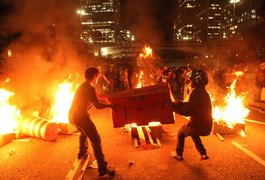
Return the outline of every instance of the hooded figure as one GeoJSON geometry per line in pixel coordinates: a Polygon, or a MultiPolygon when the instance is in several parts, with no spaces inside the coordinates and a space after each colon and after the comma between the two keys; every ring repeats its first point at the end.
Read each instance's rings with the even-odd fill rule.
{"type": "Polygon", "coordinates": [[[178,160],[183,160],[184,144],[186,136],[190,136],[195,144],[196,148],[200,154],[202,160],[209,159],[203,144],[202,143],[200,136],[206,136],[210,134],[212,127],[213,122],[212,119],[212,110],[211,101],[209,95],[204,87],[208,84],[208,78],[207,74],[203,71],[194,69],[190,72],[187,75],[191,81],[192,91],[188,102],[182,102],[172,103],[171,107],[173,111],[181,115],[190,116],[190,119],[188,123],[180,128],[178,134],[177,141],[176,154],[174,151],[172,155],[178,160]]]}

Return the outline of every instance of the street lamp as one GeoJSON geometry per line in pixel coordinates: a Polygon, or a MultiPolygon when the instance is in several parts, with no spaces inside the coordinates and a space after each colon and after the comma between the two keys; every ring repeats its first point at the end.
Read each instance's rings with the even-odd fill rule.
{"type": "Polygon", "coordinates": [[[77,9],[76,13],[77,11],[77,13],[80,17],[81,22],[82,24],[82,16],[85,15],[85,10],[81,9],[77,9]]]}
{"type": "Polygon", "coordinates": [[[228,2],[233,3],[234,7],[234,17],[235,15],[235,4],[241,1],[239,0],[231,0],[228,2]]]}
{"type": "Polygon", "coordinates": [[[77,12],[77,14],[81,15],[85,15],[85,11],[82,9],[78,9],[77,12]]]}

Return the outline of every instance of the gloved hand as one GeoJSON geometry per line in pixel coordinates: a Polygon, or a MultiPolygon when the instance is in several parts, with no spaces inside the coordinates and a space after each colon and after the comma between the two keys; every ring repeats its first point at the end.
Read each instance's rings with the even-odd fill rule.
{"type": "Polygon", "coordinates": [[[173,110],[176,104],[176,103],[171,101],[169,102],[168,102],[164,105],[167,107],[173,110]]]}

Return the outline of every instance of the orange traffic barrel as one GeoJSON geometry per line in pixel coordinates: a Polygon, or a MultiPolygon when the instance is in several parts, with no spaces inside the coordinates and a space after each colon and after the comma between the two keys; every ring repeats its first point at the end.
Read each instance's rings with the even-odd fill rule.
{"type": "Polygon", "coordinates": [[[48,141],[54,141],[57,137],[59,134],[59,127],[57,123],[56,122],[48,121],[47,119],[39,117],[37,117],[33,119],[26,119],[21,122],[21,126],[20,127],[23,134],[34,137],[42,139],[48,141]]]}

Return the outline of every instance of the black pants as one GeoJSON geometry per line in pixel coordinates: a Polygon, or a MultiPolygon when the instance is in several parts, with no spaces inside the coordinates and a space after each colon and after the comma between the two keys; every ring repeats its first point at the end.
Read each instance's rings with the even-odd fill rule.
{"type": "Polygon", "coordinates": [[[182,156],[183,156],[185,140],[186,137],[191,136],[192,139],[195,145],[198,152],[202,155],[206,155],[206,150],[203,145],[200,137],[198,131],[194,128],[186,126],[188,125],[183,125],[179,130],[178,132],[177,143],[176,151],[177,155],[182,156]]]}
{"type": "Polygon", "coordinates": [[[107,168],[107,163],[104,159],[104,156],[102,148],[101,139],[99,134],[94,123],[92,121],[89,116],[85,116],[81,118],[79,118],[73,122],[72,122],[78,129],[81,133],[79,139],[79,153],[85,152],[86,151],[88,147],[87,143],[87,139],[88,137],[90,141],[93,149],[94,154],[98,164],[98,170],[100,174],[106,172],[107,168]]]}

